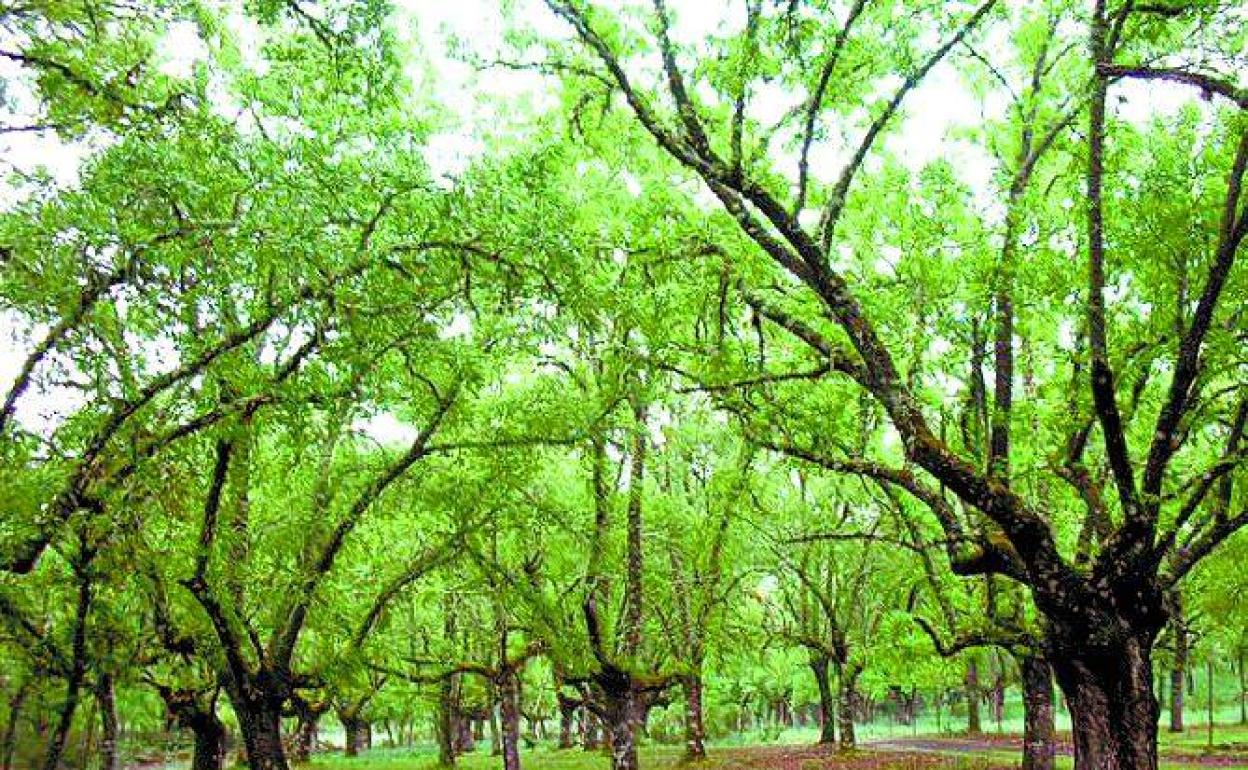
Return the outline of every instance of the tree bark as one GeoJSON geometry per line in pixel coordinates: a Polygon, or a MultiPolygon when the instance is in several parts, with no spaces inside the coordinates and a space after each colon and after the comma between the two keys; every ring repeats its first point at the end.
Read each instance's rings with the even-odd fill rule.
{"type": "Polygon", "coordinates": [[[8,720],[4,733],[2,748],[2,756],[0,756],[0,770],[12,770],[14,756],[20,716],[26,699],[31,689],[30,681],[24,681],[9,701],[9,709],[8,720]]]}
{"type": "Polygon", "coordinates": [[[840,678],[840,689],[838,709],[838,716],[840,735],[839,749],[844,751],[856,749],[856,736],[854,722],[854,707],[857,697],[856,685],[857,679],[861,672],[861,668],[856,665],[852,665],[842,670],[840,678]]]}
{"type": "Polygon", "coordinates": [[[520,737],[520,688],[518,676],[514,670],[505,668],[499,678],[498,691],[500,702],[503,764],[505,770],[520,770],[521,764],[519,745],[520,737]]]}
{"type": "Polygon", "coordinates": [[[175,690],[165,687],[158,687],[160,693],[167,706],[167,713],[174,723],[193,732],[194,742],[191,770],[222,770],[226,754],[226,728],[215,711],[215,696],[205,703],[200,700],[200,694],[193,690],[175,690]]]}
{"type": "Polygon", "coordinates": [[[581,717],[582,737],[582,748],[586,751],[595,751],[602,747],[601,722],[593,712],[586,707],[582,707],[581,717]]]}
{"type": "Polygon", "coordinates": [[[67,686],[66,696],[61,708],[57,724],[48,743],[43,766],[44,770],[58,770],[78,702],[81,677],[72,675],[67,686]]]}
{"type": "Polygon", "coordinates": [[[367,750],[370,742],[368,734],[370,727],[367,721],[356,714],[351,713],[340,716],[345,732],[345,739],[344,752],[346,756],[357,756],[363,751],[367,750]]]}
{"type": "Polygon", "coordinates": [[[289,770],[282,740],[281,723],[281,704],[263,699],[249,700],[231,698],[242,735],[250,770],[289,770]]]}
{"type": "Polygon", "coordinates": [[[1151,638],[1128,637],[1124,640],[1101,640],[1097,648],[1089,645],[1079,652],[1063,647],[1050,661],[1064,694],[1071,717],[1076,770],[1156,770],[1159,708],[1152,690],[1151,667],[1151,638]]]}
{"type": "Polygon", "coordinates": [[[977,662],[972,658],[968,663],[965,678],[965,693],[967,705],[967,734],[973,736],[982,735],[982,728],[980,716],[980,696],[979,679],[977,662]]]}
{"type": "Polygon", "coordinates": [[[1180,733],[1184,731],[1185,677],[1188,669],[1189,645],[1187,629],[1180,600],[1176,598],[1173,603],[1174,609],[1172,623],[1174,642],[1174,653],[1173,664],[1170,674],[1170,713],[1169,732],[1180,733]]]}
{"type": "Polygon", "coordinates": [[[475,739],[471,717],[457,706],[453,711],[454,739],[454,745],[456,753],[461,754],[470,753],[475,750],[475,739]]]}
{"type": "Polygon", "coordinates": [[[560,720],[560,729],[557,747],[561,749],[568,749],[574,746],[573,732],[575,715],[577,710],[577,702],[559,693],[557,697],[557,701],[560,720]]]}
{"type": "Polygon", "coordinates": [[[493,692],[489,712],[488,724],[489,728],[491,748],[490,752],[491,756],[501,756],[503,752],[503,745],[500,724],[501,694],[497,692],[493,692]]]}
{"type": "Polygon", "coordinates": [[[1055,767],[1056,737],[1052,676],[1049,662],[1041,655],[1028,654],[1019,656],[1019,664],[1022,678],[1024,709],[1024,738],[1022,770],[1051,770],[1055,767]]]}
{"type": "Polygon", "coordinates": [[[819,744],[826,745],[834,745],[836,738],[835,722],[836,718],[836,711],[833,692],[829,681],[830,657],[825,655],[817,657],[809,663],[816,680],[819,696],[819,721],[821,726],[819,744]]]}
{"type": "Polygon", "coordinates": [[[96,695],[101,721],[100,766],[101,770],[120,770],[120,758],[118,750],[118,718],[116,704],[114,679],[110,674],[102,674],[96,687],[96,695]]]}
{"type": "Polygon", "coordinates": [[[991,693],[993,719],[996,725],[997,732],[1000,734],[1003,730],[1005,695],[1004,671],[1000,670],[1002,665],[998,662],[996,674],[993,681],[993,685],[991,693]]]}
{"type": "Polygon", "coordinates": [[[454,684],[452,677],[446,677],[440,682],[436,729],[436,733],[439,752],[439,766],[447,768],[454,767],[456,758],[455,743],[454,684]]]}
{"type": "Polygon", "coordinates": [[[308,709],[299,714],[292,747],[292,759],[294,763],[301,764],[309,762],[318,742],[320,712],[308,709]]]}
{"type": "Polygon", "coordinates": [[[1214,670],[1214,662],[1211,655],[1206,661],[1207,687],[1207,748],[1212,751],[1214,743],[1215,713],[1214,670]]]}
{"type": "Polygon", "coordinates": [[[631,683],[627,683],[617,691],[608,692],[603,699],[604,703],[602,716],[605,728],[608,732],[612,759],[612,770],[639,770],[636,740],[636,730],[638,711],[637,697],[631,683]]]}
{"type": "Polygon", "coordinates": [[[203,714],[201,718],[190,723],[194,738],[194,743],[191,770],[223,770],[226,753],[226,729],[215,713],[203,714]]]}
{"type": "Polygon", "coordinates": [[[682,682],[685,698],[685,761],[698,761],[706,758],[703,704],[703,684],[701,674],[694,673],[683,677],[682,682]]]}
{"type": "Polygon", "coordinates": [[[86,671],[87,660],[86,637],[87,618],[91,605],[93,591],[92,582],[85,572],[80,571],[78,575],[78,594],[72,646],[73,654],[71,667],[66,680],[66,693],[57,724],[48,743],[43,766],[44,770],[57,770],[67,741],[86,671]]]}
{"type": "Polygon", "coordinates": [[[1248,725],[1248,675],[1245,670],[1245,646],[1241,645],[1238,649],[1238,653],[1237,660],[1238,664],[1239,680],[1241,690],[1240,699],[1241,712],[1240,721],[1240,725],[1248,725]]]}

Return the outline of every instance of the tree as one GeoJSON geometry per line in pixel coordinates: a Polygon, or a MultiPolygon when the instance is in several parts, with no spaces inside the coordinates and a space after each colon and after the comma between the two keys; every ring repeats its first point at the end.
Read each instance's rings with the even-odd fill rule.
{"type": "Polygon", "coordinates": [[[683,735],[688,758],[701,759],[708,735],[735,730],[770,740],[819,716],[822,742],[853,748],[861,722],[964,703],[974,732],[987,695],[999,722],[1006,686],[1023,688],[1026,769],[1054,766],[1053,677],[1072,713],[1077,770],[1156,767],[1159,675],[1168,674],[1173,727],[1197,695],[1212,714],[1217,653],[1235,658],[1243,692],[1246,375],[1241,248],[1248,226],[1244,19],[1226,3],[1032,3],[736,2],[724,5],[544,0],[566,37],[506,14],[502,67],[543,73],[553,101],[503,98],[462,123],[440,90],[438,63],[410,59],[401,18],[385,2],[256,1],[241,9],[85,0],[0,10],[0,58],[10,68],[0,134],[82,152],[74,184],[36,172],[12,175],[0,221],[0,314],[12,331],[0,400],[0,765],[56,768],[95,753],[111,768],[132,725],[165,719],[193,737],[196,770],[221,768],[228,724],[256,770],[314,759],[319,726],[333,710],[355,755],[382,736],[409,745],[423,719],[433,722],[444,766],[490,737],[510,770],[557,711],[562,747],[609,748],[616,770],[635,770],[641,742],[683,735]],[[937,156],[910,140],[942,130],[924,103],[934,95],[968,104],[937,156]],[[442,138],[473,139],[469,161],[449,171],[438,145],[442,138]],[[1161,91],[1191,98],[1165,110],[1148,103],[1161,91]]]}
{"type": "MultiPolygon", "coordinates": [[[[1046,647],[1074,715],[1076,759],[1079,768],[1156,767],[1156,704],[1151,691],[1151,648],[1165,620],[1164,591],[1248,520],[1236,509],[1220,519],[1202,504],[1212,481],[1239,466],[1235,460],[1207,461],[1208,411],[1233,411],[1240,397],[1225,371],[1207,361],[1230,332],[1224,290],[1248,224],[1240,194],[1248,146],[1238,115],[1221,111],[1216,153],[1196,174],[1224,180],[1220,193],[1192,203],[1189,215],[1199,224],[1201,253],[1187,269],[1204,277],[1194,311],[1185,303],[1170,325],[1181,333],[1161,338],[1149,357],[1169,365],[1169,383],[1145,382],[1144,416],[1124,421],[1109,341],[1106,234],[1130,223],[1133,212],[1116,209],[1107,223],[1104,199],[1107,92],[1111,82],[1132,77],[1174,79],[1240,101],[1227,82],[1193,71],[1118,64],[1150,49],[1180,49],[1190,28],[1214,22],[1216,11],[1177,14],[1097,3],[1091,15],[1086,183],[1086,282],[1065,282],[1064,291],[1078,290],[1085,319],[1090,365],[1078,388],[1090,398],[1110,476],[1112,525],[1087,568],[1062,553],[1048,510],[1002,482],[999,464],[980,469],[938,437],[918,392],[898,364],[890,329],[839,265],[839,245],[861,248],[849,232],[864,193],[853,194],[868,155],[912,89],[991,14],[992,1],[946,23],[955,30],[923,54],[904,51],[899,87],[874,116],[838,177],[827,187],[812,182],[808,154],[821,118],[837,111],[838,85],[849,83],[842,55],[846,41],[858,40],[880,22],[859,3],[844,17],[817,26],[834,31],[786,82],[801,95],[800,108],[780,121],[798,127],[797,179],[781,176],[769,163],[767,142],[775,133],[751,120],[752,85],[777,62],[796,61],[783,30],[797,25],[796,9],[764,14],[761,4],[750,5],[745,31],[734,37],[728,67],[683,68],[665,2],[655,0],[644,30],[630,29],[630,40],[643,40],[662,62],[661,86],[633,75],[620,41],[625,19],[580,2],[549,1],[546,5],[570,26],[591,64],[585,83],[619,92],[638,122],[672,158],[702,180],[758,250],[788,274],[834,323],[835,334],[802,315],[761,303],[760,312],[807,343],[832,372],[871,395],[896,431],[906,460],[985,519],[983,527],[968,532],[947,504],[907,467],[813,452],[812,460],[885,479],[924,499],[943,527],[953,568],[962,574],[1004,573],[1028,586],[1046,623],[1046,647]],[[813,208],[819,222],[812,232],[802,214],[813,208]],[[1196,487],[1185,483],[1194,462],[1196,487]],[[1134,432],[1145,451],[1131,449],[1134,432]]],[[[1019,442],[1010,442],[1012,377],[993,400],[995,457],[1015,458],[1019,442]]],[[[854,82],[870,82],[870,75],[899,71],[892,50],[861,58],[854,82]]],[[[761,283],[749,257],[725,245],[725,257],[748,285],[761,283]]]]}
{"type": "Polygon", "coordinates": [[[722,640],[724,619],[730,603],[740,601],[740,584],[751,574],[738,538],[732,537],[736,501],[747,480],[749,453],[731,443],[731,435],[688,414],[675,420],[682,430],[666,432],[666,445],[660,457],[660,493],[656,502],[657,525],[665,530],[670,594],[655,594],[655,610],[672,650],[671,656],[683,670],[678,676],[685,700],[685,760],[706,759],[705,688],[708,658],[722,640]],[[718,456],[732,460],[716,462],[718,456]]]}

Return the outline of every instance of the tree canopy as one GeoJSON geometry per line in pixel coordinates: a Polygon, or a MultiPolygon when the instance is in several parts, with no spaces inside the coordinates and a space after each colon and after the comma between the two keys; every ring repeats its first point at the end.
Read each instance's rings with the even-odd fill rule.
{"type": "Polygon", "coordinates": [[[318,725],[332,713],[349,755],[366,751],[382,723],[395,744],[429,734],[449,767],[490,723],[507,770],[554,724],[558,746],[609,747],[614,770],[638,768],[638,740],[680,740],[695,761],[714,738],[810,721],[820,742],[850,749],[879,714],[916,726],[921,712],[956,708],[976,734],[985,702],[1002,713],[1007,687],[1021,691],[1026,769],[1051,770],[1056,750],[1055,681],[1079,769],[1156,768],[1162,714],[1179,731],[1197,660],[1206,661],[1211,727],[1218,660],[1235,658],[1244,709],[1248,279],[1241,254],[1248,231],[1248,20],[1236,3],[1045,2],[545,0],[434,10],[421,3],[55,0],[0,8],[0,137],[7,174],[0,224],[0,314],[6,328],[0,393],[0,688],[4,693],[3,767],[61,768],[78,756],[120,768],[120,723],[173,727],[192,737],[195,770],[221,768],[231,744],[254,770],[281,770],[319,750],[318,725]],[[468,40],[435,20],[479,10],[480,39],[468,40]]]}

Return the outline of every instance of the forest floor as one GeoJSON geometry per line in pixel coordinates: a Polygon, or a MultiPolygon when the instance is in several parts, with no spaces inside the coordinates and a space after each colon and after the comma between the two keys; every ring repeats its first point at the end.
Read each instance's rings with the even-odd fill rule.
{"type": "MultiPolygon", "coordinates": [[[[684,764],[680,746],[650,746],[642,748],[641,765],[646,770],[870,770],[1004,770],[1018,767],[1021,738],[1006,734],[971,738],[952,736],[925,736],[869,741],[861,750],[846,754],[830,748],[807,744],[735,746],[711,747],[709,759],[697,765],[684,764]]],[[[1203,731],[1193,730],[1180,736],[1163,735],[1161,749],[1163,770],[1194,770],[1198,768],[1248,768],[1248,728],[1226,728],[1211,752],[1206,750],[1203,731]]],[[[312,770],[433,770],[437,760],[433,753],[381,750],[353,760],[339,755],[323,755],[312,762],[312,770]]],[[[609,770],[610,758],[603,753],[538,748],[524,753],[524,770],[609,770]]],[[[460,770],[498,770],[502,762],[486,752],[476,752],[459,759],[460,770]]],[[[1069,743],[1060,748],[1059,770],[1071,768],[1069,743]]]]}
{"type": "MultiPolygon", "coordinates": [[[[1015,767],[1017,763],[994,758],[930,751],[897,751],[872,748],[850,753],[839,753],[834,748],[809,745],[771,745],[712,748],[706,761],[695,764],[684,763],[681,749],[676,747],[646,747],[641,750],[641,766],[647,770],[861,770],[1004,770],[1015,767]]],[[[350,759],[340,755],[317,757],[311,765],[312,770],[432,770],[436,763],[433,756],[373,751],[366,757],[350,759]]],[[[523,755],[524,770],[609,770],[610,760],[606,753],[536,749],[523,755]]],[[[462,770],[498,770],[500,760],[481,751],[459,758],[458,767],[462,770]]]]}
{"type": "MultiPolygon", "coordinates": [[[[1181,735],[1163,735],[1159,749],[1163,765],[1231,768],[1248,767],[1248,730],[1224,731],[1224,735],[1210,747],[1206,744],[1204,732],[1190,730],[1181,735]]],[[[971,736],[891,738],[870,743],[871,748],[884,751],[925,752],[940,754],[969,755],[1009,760],[1017,757],[1022,748],[1022,737],[1016,734],[994,735],[971,736]]],[[[1059,756],[1068,757],[1073,753],[1068,736],[1062,736],[1058,748],[1059,756]]]]}

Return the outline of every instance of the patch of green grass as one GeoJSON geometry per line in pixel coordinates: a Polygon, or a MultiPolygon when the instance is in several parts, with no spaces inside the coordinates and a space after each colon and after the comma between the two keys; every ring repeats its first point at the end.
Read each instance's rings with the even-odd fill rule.
{"type": "MultiPolygon", "coordinates": [[[[1170,747],[1187,752],[1199,753],[1207,750],[1208,742],[1207,725],[1200,723],[1195,723],[1189,719],[1186,731],[1179,734],[1168,732],[1163,725],[1160,734],[1160,743],[1163,748],[1170,747]]],[[[1248,725],[1230,724],[1215,724],[1213,734],[1214,752],[1241,751],[1248,750],[1248,725]]]]}
{"type": "MultiPolygon", "coordinates": [[[[417,747],[413,749],[375,749],[364,756],[352,758],[339,753],[318,755],[309,766],[315,770],[435,770],[438,766],[436,751],[428,747],[417,747]]],[[[521,752],[524,770],[610,770],[610,756],[605,751],[585,751],[579,748],[563,750],[540,747],[521,752]]],[[[672,746],[651,746],[640,749],[642,766],[648,770],[661,770],[679,765],[707,770],[718,770],[722,764],[712,759],[696,765],[682,765],[682,748],[672,746]]],[[[502,765],[501,757],[490,755],[489,751],[480,749],[457,759],[458,770],[500,770],[502,765]]]]}

